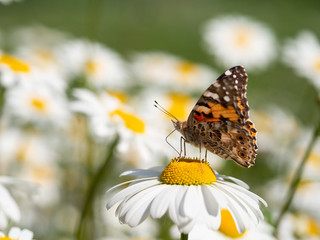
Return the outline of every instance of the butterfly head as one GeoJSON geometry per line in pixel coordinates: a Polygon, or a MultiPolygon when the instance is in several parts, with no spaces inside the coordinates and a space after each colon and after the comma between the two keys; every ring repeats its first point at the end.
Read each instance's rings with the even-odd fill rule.
{"type": "Polygon", "coordinates": [[[185,130],[187,126],[187,122],[185,121],[181,122],[183,121],[177,120],[172,120],[172,122],[176,130],[180,132],[184,137],[185,133],[185,130]]]}

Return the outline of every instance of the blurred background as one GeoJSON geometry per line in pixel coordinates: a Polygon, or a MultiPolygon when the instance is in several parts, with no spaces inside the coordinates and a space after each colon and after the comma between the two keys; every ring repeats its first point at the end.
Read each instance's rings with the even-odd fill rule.
{"type": "MultiPolygon", "coordinates": [[[[242,168],[231,161],[222,160],[213,155],[208,156],[210,163],[220,173],[233,176],[247,182],[252,190],[268,201],[269,207],[264,209],[266,221],[272,228],[285,198],[290,181],[310,141],[312,133],[319,123],[320,55],[320,3],[316,1],[220,1],[204,0],[200,1],[94,0],[24,0],[18,1],[0,0],[0,176],[9,176],[11,180],[2,181],[16,212],[0,210],[0,231],[6,232],[13,226],[31,229],[37,239],[131,239],[138,237],[149,239],[172,239],[170,218],[154,221],[150,219],[136,229],[120,225],[113,212],[107,212],[105,190],[123,181],[118,175],[126,169],[165,166],[177,154],[164,140],[173,128],[170,119],[153,106],[154,99],[179,119],[184,120],[203,91],[221,74],[234,65],[244,65],[249,76],[247,96],[251,110],[250,117],[258,131],[258,153],[255,166],[249,169],[242,168]],[[25,186],[25,182],[34,184],[39,187],[25,186]]],[[[309,156],[297,194],[290,209],[279,228],[280,239],[320,239],[320,212],[314,198],[319,194],[320,144],[316,141],[309,156]]],[[[179,150],[179,134],[175,133],[168,141],[179,150]]],[[[188,154],[198,157],[198,150],[188,146],[188,154]]]]}

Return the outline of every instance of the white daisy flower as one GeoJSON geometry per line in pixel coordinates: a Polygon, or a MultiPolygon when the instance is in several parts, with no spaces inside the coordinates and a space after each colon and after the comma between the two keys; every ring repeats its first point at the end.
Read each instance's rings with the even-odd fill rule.
{"type": "Polygon", "coordinates": [[[61,44],[67,40],[67,35],[59,31],[47,28],[43,26],[32,26],[30,27],[25,27],[19,28],[13,31],[9,37],[10,43],[13,43],[15,48],[15,55],[21,59],[29,63],[34,71],[37,72],[37,75],[45,74],[45,77],[38,80],[44,82],[57,89],[64,90],[66,87],[66,81],[62,77],[62,73],[58,59],[57,54],[57,47],[61,44]]]}
{"type": "Polygon", "coordinates": [[[205,42],[208,48],[208,51],[216,57],[218,62],[220,62],[226,67],[237,65],[244,65],[248,69],[259,69],[264,68],[275,58],[276,52],[274,35],[271,30],[264,25],[249,18],[242,16],[225,16],[223,17],[210,20],[205,26],[203,34],[205,42]]]}
{"type": "Polygon", "coordinates": [[[32,76],[33,72],[33,70],[31,66],[28,62],[22,60],[14,56],[3,53],[0,49],[0,85],[4,86],[5,87],[10,87],[14,85],[18,82],[28,79],[32,76]]]}
{"type": "Polygon", "coordinates": [[[113,138],[117,133],[120,137],[120,141],[117,146],[117,151],[123,159],[137,167],[146,164],[151,164],[150,160],[152,155],[156,152],[161,153],[163,149],[158,144],[154,144],[158,140],[163,138],[163,135],[156,129],[145,119],[140,116],[135,112],[116,98],[105,92],[96,95],[90,91],[77,89],[74,94],[77,100],[71,104],[71,107],[74,111],[82,113],[88,116],[90,127],[94,135],[100,139],[109,140],[113,138]]]}
{"type": "Polygon", "coordinates": [[[136,54],[133,59],[132,68],[135,75],[137,79],[160,86],[168,87],[173,88],[178,88],[182,86],[187,89],[192,90],[198,89],[202,89],[210,85],[212,81],[216,78],[216,73],[209,67],[202,64],[198,64],[175,56],[170,54],[159,52],[152,52],[148,53],[144,53],[136,54]]]}
{"type": "Polygon", "coordinates": [[[119,54],[108,48],[98,43],[94,43],[80,40],[71,41],[61,45],[58,50],[59,61],[67,76],[75,77],[84,75],[87,79],[89,85],[98,88],[104,87],[113,88],[122,87],[127,84],[128,77],[128,73],[126,69],[126,64],[119,54]]]}
{"type": "Polygon", "coordinates": [[[107,203],[107,210],[116,204],[120,203],[116,210],[116,215],[119,219],[121,223],[127,224],[131,227],[135,227],[144,221],[149,215],[154,218],[161,218],[167,211],[174,224],[178,226],[180,232],[186,234],[190,233],[196,224],[203,224],[210,229],[215,230],[219,229],[221,225],[221,212],[224,208],[229,211],[234,221],[238,233],[242,233],[254,224],[258,224],[259,219],[263,219],[263,215],[259,207],[259,201],[266,205],[266,202],[258,196],[248,190],[248,186],[239,180],[234,178],[221,175],[212,170],[207,162],[201,162],[197,159],[183,158],[173,159],[169,165],[164,169],[161,167],[157,167],[146,170],[133,170],[122,173],[122,176],[127,175],[139,176],[138,178],[118,185],[110,189],[108,192],[123,185],[130,183],[128,187],[115,194],[107,203]]]}
{"type": "MultiPolygon", "coordinates": [[[[246,229],[242,234],[238,233],[231,215],[227,210],[222,210],[222,216],[221,225],[218,231],[214,231],[209,229],[203,225],[196,225],[193,230],[189,234],[188,240],[229,240],[233,239],[242,240],[257,240],[255,239],[264,240],[277,240],[273,235],[273,228],[269,224],[264,221],[260,221],[257,227],[253,227],[249,229],[246,229]]],[[[170,231],[172,236],[179,239],[179,233],[178,229],[174,227],[170,231]]]]}
{"type": "Polygon", "coordinates": [[[69,114],[67,102],[66,97],[62,92],[55,91],[47,86],[42,84],[37,84],[34,82],[25,83],[25,82],[18,85],[13,88],[8,89],[5,96],[4,115],[9,121],[20,121],[24,123],[29,122],[35,123],[41,126],[51,125],[59,127],[64,127],[68,125],[69,114]]]}
{"type": "Polygon", "coordinates": [[[9,187],[14,187],[15,190],[20,188],[24,193],[34,192],[37,188],[33,185],[21,180],[6,176],[0,176],[0,229],[5,229],[9,223],[9,219],[10,220],[16,223],[20,221],[21,217],[21,213],[19,208],[15,200],[12,196],[10,192],[8,190],[9,187]]]}
{"type": "Polygon", "coordinates": [[[316,240],[320,238],[320,220],[319,218],[317,219],[305,213],[294,213],[292,214],[286,214],[283,219],[279,226],[278,235],[278,239],[293,240],[316,240]]]}
{"type": "Polygon", "coordinates": [[[319,91],[320,87],[320,45],[318,40],[314,33],[307,31],[303,31],[295,38],[297,39],[292,39],[288,40],[284,47],[283,54],[283,59],[285,63],[293,68],[299,76],[306,77],[319,91]]]}

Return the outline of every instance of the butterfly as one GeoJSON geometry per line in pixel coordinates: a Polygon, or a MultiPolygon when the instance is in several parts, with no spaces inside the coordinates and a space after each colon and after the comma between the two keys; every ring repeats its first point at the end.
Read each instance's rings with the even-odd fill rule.
{"type": "Polygon", "coordinates": [[[186,142],[198,147],[203,147],[207,150],[225,159],[232,159],[238,164],[247,168],[254,165],[257,150],[256,137],[257,130],[255,129],[253,124],[249,119],[249,109],[248,102],[246,97],[248,76],[244,67],[240,66],[236,66],[224,72],[202,95],[193,108],[186,121],[175,120],[172,121],[176,130],[180,132],[186,142]]]}

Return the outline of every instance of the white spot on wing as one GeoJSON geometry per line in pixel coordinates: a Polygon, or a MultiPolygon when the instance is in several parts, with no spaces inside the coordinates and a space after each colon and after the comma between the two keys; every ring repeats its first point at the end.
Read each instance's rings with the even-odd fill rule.
{"type": "Polygon", "coordinates": [[[219,96],[217,93],[213,93],[209,91],[206,91],[203,95],[207,97],[211,97],[216,100],[217,98],[218,100],[219,96]]]}
{"type": "Polygon", "coordinates": [[[228,70],[225,72],[225,76],[226,75],[228,76],[232,74],[230,70],[228,70]]]}
{"type": "Polygon", "coordinates": [[[216,82],[212,85],[215,87],[219,88],[221,85],[217,82],[216,82]]]}
{"type": "Polygon", "coordinates": [[[234,73],[233,78],[236,78],[236,75],[234,73]]]}
{"type": "Polygon", "coordinates": [[[231,101],[230,100],[230,97],[228,96],[224,96],[223,99],[227,102],[231,101]]]}
{"type": "Polygon", "coordinates": [[[235,84],[238,84],[238,80],[235,80],[235,84]]]}

